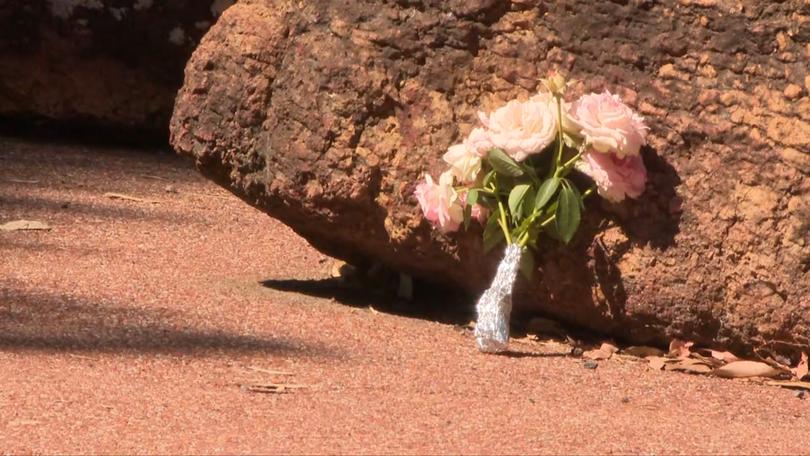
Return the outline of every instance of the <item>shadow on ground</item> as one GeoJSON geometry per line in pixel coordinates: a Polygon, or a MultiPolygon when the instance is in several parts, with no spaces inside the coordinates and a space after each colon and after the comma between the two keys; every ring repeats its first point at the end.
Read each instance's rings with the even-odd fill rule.
{"type": "Polygon", "coordinates": [[[262,286],[280,291],[297,293],[320,298],[331,299],[343,305],[360,308],[372,308],[380,312],[407,317],[435,321],[446,324],[464,325],[475,318],[473,298],[458,291],[429,284],[419,281],[414,282],[412,299],[408,300],[397,297],[395,284],[388,280],[383,279],[355,281],[342,278],[327,278],[306,280],[290,279],[269,279],[259,282],[262,286]]]}
{"type": "Polygon", "coordinates": [[[317,356],[326,354],[325,349],[286,337],[243,335],[215,329],[204,329],[183,321],[180,313],[164,309],[147,310],[139,308],[112,306],[62,295],[30,294],[0,287],[0,350],[11,351],[21,350],[160,353],[182,355],[215,355],[225,352],[229,355],[262,353],[287,355],[304,354],[317,356]]]}

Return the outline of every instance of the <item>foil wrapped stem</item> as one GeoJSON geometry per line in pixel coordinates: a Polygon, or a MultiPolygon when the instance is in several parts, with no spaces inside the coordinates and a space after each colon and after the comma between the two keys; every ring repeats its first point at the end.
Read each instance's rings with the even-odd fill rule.
{"type": "Polygon", "coordinates": [[[476,342],[480,351],[490,353],[497,353],[507,350],[509,338],[509,324],[512,307],[512,294],[521,258],[524,248],[516,244],[511,244],[506,247],[504,255],[499,265],[495,276],[490,286],[479,298],[476,308],[478,316],[475,332],[476,342]]]}

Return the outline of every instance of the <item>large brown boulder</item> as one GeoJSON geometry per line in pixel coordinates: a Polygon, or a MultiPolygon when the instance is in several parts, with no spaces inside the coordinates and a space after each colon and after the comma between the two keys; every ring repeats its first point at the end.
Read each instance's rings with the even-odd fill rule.
{"type": "Polygon", "coordinates": [[[166,136],[175,96],[182,82],[185,63],[201,37],[231,0],[24,0],[0,0],[0,116],[4,121],[26,119],[76,126],[138,129],[166,136]]]}
{"type": "Polygon", "coordinates": [[[483,255],[479,231],[443,236],[422,220],[412,191],[422,172],[439,173],[441,154],[470,131],[476,121],[475,111],[538,90],[538,79],[554,67],[583,82],[575,91],[611,89],[646,116],[651,129],[650,146],[642,152],[651,176],[643,199],[616,205],[591,200],[584,226],[568,250],[548,241],[534,281],[519,282],[515,306],[638,343],[664,343],[673,336],[740,350],[766,349],[791,354],[810,348],[810,107],[806,61],[810,56],[810,7],[801,0],[775,2],[686,0],[562,1],[557,2],[480,0],[450,1],[245,0],[232,7],[208,33],[189,62],[172,121],[172,143],[180,153],[194,157],[201,171],[251,204],[286,223],[323,252],[355,262],[375,260],[420,277],[452,284],[474,293],[487,286],[499,254],[483,255]]]}

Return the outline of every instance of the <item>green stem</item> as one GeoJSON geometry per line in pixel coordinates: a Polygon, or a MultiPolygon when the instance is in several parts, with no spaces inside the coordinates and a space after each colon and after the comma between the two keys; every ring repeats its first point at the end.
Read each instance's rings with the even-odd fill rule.
{"type": "Polygon", "coordinates": [[[578,161],[582,154],[582,152],[578,152],[574,157],[567,161],[555,171],[554,177],[560,177],[564,176],[577,161],[578,161]]]}
{"type": "Polygon", "coordinates": [[[559,168],[555,174],[555,177],[559,177],[566,173],[569,169],[575,165],[575,164],[583,154],[585,149],[584,143],[578,150],[576,155],[564,163],[561,168],[559,168]]]}
{"type": "Polygon", "coordinates": [[[512,242],[507,222],[505,210],[503,204],[499,195],[499,189],[497,183],[497,179],[495,179],[492,184],[493,186],[493,191],[494,195],[498,202],[499,216],[498,222],[504,234],[507,244],[511,244],[512,242]]]}
{"type": "Polygon", "coordinates": [[[500,214],[499,223],[504,233],[504,235],[508,245],[512,243],[511,235],[508,229],[506,218],[505,210],[501,200],[498,197],[498,205],[500,214]]]}
{"type": "Polygon", "coordinates": [[[529,237],[529,234],[527,230],[526,232],[521,235],[518,240],[517,243],[520,247],[525,247],[529,237]]]}
{"type": "Polygon", "coordinates": [[[555,158],[555,176],[556,174],[556,169],[559,168],[562,157],[564,142],[563,136],[562,105],[562,97],[555,93],[556,105],[557,103],[558,131],[558,143],[559,143],[556,157],[555,158]]]}

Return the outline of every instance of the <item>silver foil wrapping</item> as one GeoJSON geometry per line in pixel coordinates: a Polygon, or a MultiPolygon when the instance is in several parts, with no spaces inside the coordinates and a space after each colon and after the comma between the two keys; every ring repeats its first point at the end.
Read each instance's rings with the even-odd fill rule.
{"type": "Polygon", "coordinates": [[[476,306],[478,317],[475,329],[476,343],[481,352],[496,353],[504,351],[508,348],[509,332],[509,323],[512,306],[512,293],[523,251],[523,248],[515,244],[511,244],[506,247],[504,256],[499,265],[495,276],[490,287],[481,295],[476,306]]]}

